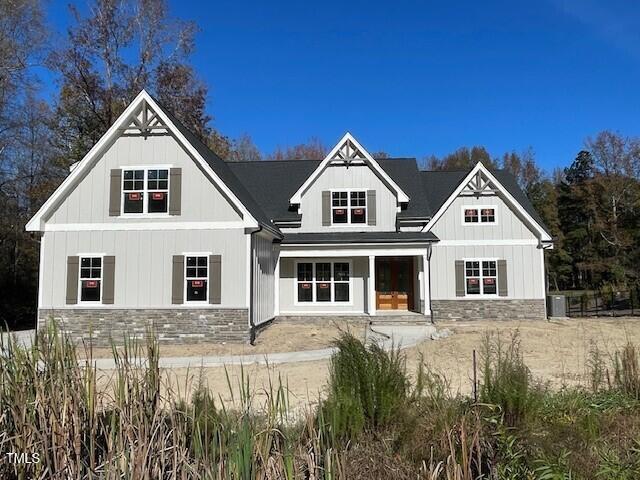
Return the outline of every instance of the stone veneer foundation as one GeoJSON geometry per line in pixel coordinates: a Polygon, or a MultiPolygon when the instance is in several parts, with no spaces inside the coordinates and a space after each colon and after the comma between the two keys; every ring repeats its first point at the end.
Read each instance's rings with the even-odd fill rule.
{"type": "Polygon", "coordinates": [[[541,320],[546,318],[545,302],[543,299],[513,300],[468,300],[432,300],[431,303],[434,321],[449,320],[541,320]]]}
{"type": "Polygon", "coordinates": [[[248,342],[250,337],[250,329],[248,325],[248,309],[99,309],[73,309],[39,310],[38,323],[39,329],[52,320],[56,321],[62,330],[68,334],[73,341],[78,342],[91,340],[94,346],[109,346],[112,338],[115,344],[121,344],[127,333],[130,338],[143,339],[149,325],[154,327],[160,343],[183,344],[190,344],[202,342],[220,342],[241,343],[248,342]]]}

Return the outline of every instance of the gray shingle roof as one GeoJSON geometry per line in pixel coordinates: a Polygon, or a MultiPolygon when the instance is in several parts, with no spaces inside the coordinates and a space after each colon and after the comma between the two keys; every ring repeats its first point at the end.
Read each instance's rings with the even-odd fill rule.
{"type": "MultiPolygon", "coordinates": [[[[260,225],[278,235],[283,235],[273,222],[299,220],[300,216],[296,210],[290,209],[289,200],[310,174],[317,168],[322,160],[294,160],[227,163],[214,153],[195,135],[189,130],[169,111],[163,108],[176,127],[185,137],[226,185],[257,220],[260,225]]],[[[399,213],[399,218],[427,218],[433,216],[469,171],[420,171],[414,158],[396,158],[394,159],[376,159],[381,167],[400,187],[411,198],[406,208],[399,213]]],[[[503,170],[492,170],[498,180],[534,219],[549,232],[542,220],[511,174],[503,170]]]]}
{"type": "Polygon", "coordinates": [[[167,109],[158,103],[163,110],[180,132],[197,151],[222,181],[234,194],[239,200],[249,211],[260,225],[281,237],[282,235],[278,228],[274,225],[269,215],[267,215],[260,205],[249,192],[246,185],[238,179],[238,178],[229,167],[229,165],[208,148],[199,138],[188,129],[167,109]]]}

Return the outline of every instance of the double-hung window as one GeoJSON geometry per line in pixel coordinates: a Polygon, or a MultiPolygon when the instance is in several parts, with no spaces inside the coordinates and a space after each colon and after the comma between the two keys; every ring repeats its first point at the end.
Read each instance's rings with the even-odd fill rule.
{"type": "Polygon", "coordinates": [[[497,262],[494,260],[465,260],[465,286],[467,295],[493,295],[497,294],[497,262]]]}
{"type": "Polygon", "coordinates": [[[302,303],[316,303],[331,302],[338,303],[350,301],[350,274],[351,264],[348,262],[336,262],[321,261],[317,262],[301,262],[297,263],[296,282],[297,302],[302,303]]]}
{"type": "Polygon", "coordinates": [[[208,274],[208,256],[193,256],[187,255],[185,265],[185,278],[186,302],[204,302],[208,301],[208,290],[207,286],[209,281],[208,274]]]}
{"type": "Polygon", "coordinates": [[[464,224],[496,224],[496,207],[492,206],[488,206],[474,207],[465,206],[463,209],[463,218],[464,224]]]}
{"type": "Polygon", "coordinates": [[[100,302],[102,297],[102,257],[94,257],[84,256],[80,258],[80,302],[100,302]]]}
{"type": "Polygon", "coordinates": [[[169,170],[166,168],[152,168],[124,169],[122,189],[123,199],[123,214],[168,213],[169,181],[169,170]]]}
{"type": "Polygon", "coordinates": [[[362,224],[366,223],[367,197],[366,191],[332,191],[332,222],[334,225],[347,224],[362,224]]]}

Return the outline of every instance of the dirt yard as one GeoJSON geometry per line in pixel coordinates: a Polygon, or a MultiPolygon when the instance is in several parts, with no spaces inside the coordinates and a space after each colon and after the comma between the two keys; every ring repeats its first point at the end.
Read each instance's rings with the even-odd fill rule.
{"type": "MultiPolygon", "coordinates": [[[[517,322],[494,321],[454,323],[437,323],[439,329],[447,328],[453,331],[453,335],[445,339],[424,342],[406,350],[408,367],[411,372],[415,371],[420,358],[430,367],[445,375],[454,391],[468,394],[471,390],[472,366],[472,353],[474,349],[479,350],[484,336],[487,332],[499,333],[507,341],[513,332],[519,331],[524,357],[534,376],[548,383],[554,388],[586,382],[586,364],[591,342],[610,354],[629,341],[640,344],[640,318],[620,319],[578,319],[538,322],[525,321],[517,322]]],[[[288,390],[290,404],[301,406],[316,402],[326,383],[328,360],[266,366],[253,364],[244,366],[244,374],[249,376],[252,387],[258,398],[263,397],[270,384],[277,385],[279,379],[288,390]]],[[[317,333],[304,335],[310,339],[307,347],[320,348],[328,344],[338,331],[336,327],[275,325],[263,333],[258,342],[263,353],[268,345],[277,346],[276,350],[299,349],[301,345],[294,338],[294,330],[317,333]]],[[[226,402],[231,402],[225,368],[206,368],[202,369],[175,369],[164,371],[173,389],[183,393],[196,383],[201,375],[210,388],[226,402]]],[[[237,388],[241,371],[240,367],[233,366],[227,368],[233,388],[237,388]]]]}
{"type": "MultiPolygon", "coordinates": [[[[160,342],[160,355],[164,357],[242,355],[288,352],[322,349],[331,346],[331,342],[338,336],[341,331],[349,331],[359,338],[364,338],[366,325],[360,321],[334,321],[328,320],[324,324],[307,324],[275,323],[269,326],[257,336],[255,344],[213,343],[189,345],[165,345],[160,342]]],[[[112,348],[93,348],[93,358],[112,358],[112,348]]],[[[81,347],[78,351],[82,357],[86,354],[81,347]]]]}

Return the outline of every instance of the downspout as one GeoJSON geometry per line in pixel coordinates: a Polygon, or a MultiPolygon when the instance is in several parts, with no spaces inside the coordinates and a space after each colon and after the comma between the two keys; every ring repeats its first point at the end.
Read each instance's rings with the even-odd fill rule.
{"type": "Polygon", "coordinates": [[[432,254],[432,245],[430,242],[427,249],[427,264],[426,273],[429,279],[429,290],[428,294],[431,313],[431,323],[433,324],[435,323],[434,318],[434,313],[432,302],[432,291],[431,272],[431,268],[430,262],[432,254]]]}
{"type": "Polygon", "coordinates": [[[258,228],[250,233],[250,279],[249,286],[250,284],[249,301],[249,307],[248,312],[250,328],[250,343],[253,347],[255,344],[256,332],[256,328],[254,320],[254,310],[253,306],[254,302],[254,252],[254,235],[258,233],[263,230],[263,226],[259,226],[258,228]]]}

